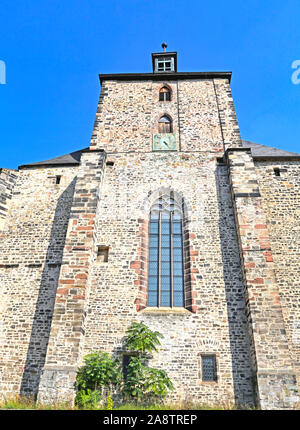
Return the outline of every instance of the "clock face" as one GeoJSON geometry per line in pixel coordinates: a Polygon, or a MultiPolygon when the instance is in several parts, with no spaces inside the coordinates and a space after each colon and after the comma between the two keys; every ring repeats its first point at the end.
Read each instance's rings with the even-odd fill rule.
{"type": "Polygon", "coordinates": [[[177,150],[176,135],[173,133],[163,133],[159,134],[154,134],[153,137],[153,151],[172,151],[177,150]]]}

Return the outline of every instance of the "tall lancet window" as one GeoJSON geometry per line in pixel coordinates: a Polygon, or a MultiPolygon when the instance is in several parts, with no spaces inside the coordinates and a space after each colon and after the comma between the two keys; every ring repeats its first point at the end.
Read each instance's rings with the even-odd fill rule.
{"type": "Polygon", "coordinates": [[[159,307],[184,307],[184,274],[183,241],[183,203],[175,201],[172,191],[169,195],[165,194],[160,196],[151,207],[149,227],[149,262],[148,285],[148,306],[159,307]]]}

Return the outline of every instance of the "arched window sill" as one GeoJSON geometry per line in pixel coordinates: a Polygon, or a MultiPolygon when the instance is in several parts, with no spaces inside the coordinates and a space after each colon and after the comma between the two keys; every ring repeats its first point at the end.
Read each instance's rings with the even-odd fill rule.
{"type": "Polygon", "coordinates": [[[183,307],[147,307],[140,312],[142,313],[161,314],[183,314],[190,315],[191,313],[190,311],[183,307]]]}

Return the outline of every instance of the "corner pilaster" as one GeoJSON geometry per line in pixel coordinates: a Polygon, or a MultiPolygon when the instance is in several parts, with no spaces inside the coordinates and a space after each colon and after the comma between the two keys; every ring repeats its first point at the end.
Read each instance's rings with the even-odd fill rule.
{"type": "Polygon", "coordinates": [[[250,149],[244,148],[228,148],[226,154],[237,230],[244,281],[248,327],[250,336],[253,373],[256,377],[256,395],[258,405],[263,409],[291,409],[299,400],[295,374],[292,365],[285,328],[278,288],[275,275],[269,231],[260,193],[254,164],[250,149]]]}

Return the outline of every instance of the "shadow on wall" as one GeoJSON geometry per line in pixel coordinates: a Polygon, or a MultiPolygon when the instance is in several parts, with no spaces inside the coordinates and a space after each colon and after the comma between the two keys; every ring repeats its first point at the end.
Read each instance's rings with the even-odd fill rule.
{"type": "Polygon", "coordinates": [[[39,386],[41,373],[45,363],[46,356],[50,333],[56,293],[62,259],[69,218],[72,204],[76,178],[74,179],[58,199],[50,236],[50,242],[47,251],[45,263],[41,278],[40,286],[35,311],[28,350],[20,390],[20,395],[33,396],[36,398],[39,386]]]}
{"type": "Polygon", "coordinates": [[[235,401],[237,405],[246,406],[244,405],[254,406],[253,379],[248,330],[242,272],[239,251],[238,241],[229,182],[226,166],[219,165],[216,169],[215,176],[218,202],[219,222],[219,231],[222,259],[223,272],[227,305],[230,344],[232,359],[232,369],[235,401]]]}

